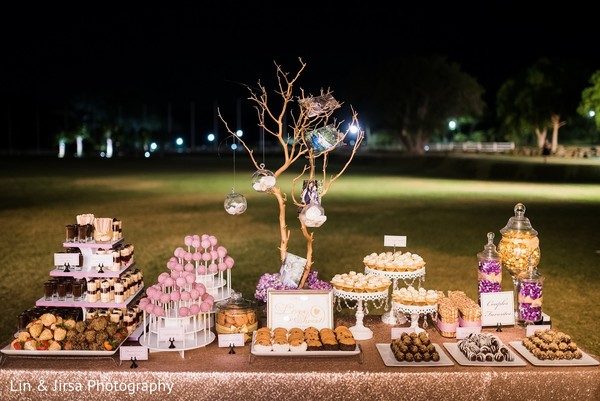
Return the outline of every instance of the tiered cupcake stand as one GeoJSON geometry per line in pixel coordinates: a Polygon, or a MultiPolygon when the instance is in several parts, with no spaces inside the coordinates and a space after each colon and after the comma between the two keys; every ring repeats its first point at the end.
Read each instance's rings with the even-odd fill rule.
{"type": "MultiPolygon", "coordinates": [[[[424,280],[426,271],[424,267],[415,271],[406,271],[402,272],[378,270],[379,269],[372,269],[366,266],[365,267],[365,274],[373,274],[386,277],[392,280],[392,292],[398,288],[398,280],[402,280],[406,287],[410,285],[419,287],[424,280]]],[[[393,308],[390,310],[385,312],[382,316],[382,322],[391,325],[401,324],[407,321],[403,315],[395,313],[393,308]]]]}
{"type": "Polygon", "coordinates": [[[434,322],[437,321],[437,311],[438,309],[437,304],[420,306],[414,305],[405,305],[392,301],[392,311],[397,319],[406,319],[406,317],[410,317],[411,325],[410,327],[417,333],[423,332],[426,327],[427,329],[427,318],[430,317],[434,322]],[[423,328],[419,327],[419,322],[422,317],[423,319],[423,328]]]}
{"type": "Polygon", "coordinates": [[[356,340],[367,340],[373,338],[373,331],[363,324],[364,316],[369,313],[367,303],[371,302],[375,308],[388,308],[388,302],[389,294],[388,290],[377,292],[363,292],[359,293],[355,292],[348,292],[334,288],[334,296],[337,301],[337,310],[342,311],[342,301],[347,309],[356,309],[356,325],[349,328],[356,340]],[[349,304],[349,301],[356,301],[356,304],[349,304]]]}

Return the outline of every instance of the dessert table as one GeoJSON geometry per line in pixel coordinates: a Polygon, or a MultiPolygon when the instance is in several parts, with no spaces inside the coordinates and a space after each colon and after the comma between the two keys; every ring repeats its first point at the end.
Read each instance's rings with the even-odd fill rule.
{"type": "MultiPolygon", "coordinates": [[[[135,369],[129,361],[119,361],[118,353],[112,358],[90,358],[48,357],[34,358],[15,356],[3,357],[0,373],[0,389],[3,400],[75,400],[99,397],[103,400],[178,399],[201,400],[311,400],[324,399],[347,400],[458,400],[462,399],[487,400],[525,399],[530,401],[539,400],[600,400],[600,366],[534,366],[528,362],[523,366],[464,366],[457,363],[444,348],[445,353],[454,362],[453,366],[421,366],[416,361],[410,367],[385,365],[377,349],[377,343],[391,343],[391,326],[382,323],[380,316],[366,316],[364,324],[373,330],[373,338],[358,342],[362,352],[358,355],[334,357],[326,356],[292,356],[288,357],[252,355],[250,344],[234,348],[235,354],[227,347],[219,347],[216,341],[204,347],[185,352],[183,357],[177,352],[150,352],[148,361],[138,361],[135,369]]],[[[504,327],[501,333],[492,328],[482,330],[498,336],[504,344],[524,338],[525,332],[522,327],[504,327]]],[[[432,341],[440,345],[447,342],[456,343],[455,339],[441,337],[436,329],[430,326],[426,329],[432,341]]],[[[335,324],[353,325],[347,317],[336,317],[335,324]]]]}

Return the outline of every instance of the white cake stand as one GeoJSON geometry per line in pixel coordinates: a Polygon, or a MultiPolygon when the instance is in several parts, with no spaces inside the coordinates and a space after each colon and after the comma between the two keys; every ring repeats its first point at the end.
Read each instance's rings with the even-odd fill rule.
{"type": "Polygon", "coordinates": [[[381,308],[385,304],[386,310],[388,306],[388,290],[377,292],[363,292],[359,293],[342,291],[334,288],[334,296],[337,300],[338,311],[341,311],[342,306],[341,303],[343,299],[346,308],[352,309],[356,308],[356,325],[349,328],[356,340],[367,340],[372,338],[373,334],[372,330],[364,326],[363,321],[364,316],[368,313],[367,302],[372,301],[375,308],[381,308]],[[348,301],[357,301],[356,305],[352,306],[348,305],[348,301]]]}
{"type": "MultiPolygon", "coordinates": [[[[406,286],[410,285],[414,286],[416,280],[418,279],[418,284],[416,285],[420,287],[422,279],[424,282],[425,272],[425,267],[414,271],[396,272],[373,269],[365,266],[365,274],[371,273],[377,275],[386,277],[392,280],[392,292],[397,289],[397,284],[398,280],[402,280],[406,286]]],[[[408,320],[402,315],[398,316],[393,310],[388,310],[382,316],[382,322],[390,325],[403,324],[408,320]]]]}
{"type": "MultiPolygon", "coordinates": [[[[419,327],[418,323],[421,316],[425,317],[430,315],[434,323],[437,319],[438,304],[432,305],[417,306],[415,305],[406,305],[392,301],[392,310],[397,314],[402,314],[402,316],[410,316],[411,322],[411,326],[417,334],[418,333],[425,331],[424,329],[419,327]]],[[[424,325],[426,328],[426,321],[424,321],[424,325]]]]}

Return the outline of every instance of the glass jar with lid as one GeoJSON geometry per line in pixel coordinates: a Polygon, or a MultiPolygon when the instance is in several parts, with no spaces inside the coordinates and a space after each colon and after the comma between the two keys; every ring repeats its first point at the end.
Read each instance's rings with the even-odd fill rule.
{"type": "Polygon", "coordinates": [[[520,273],[517,278],[518,282],[517,286],[518,290],[518,319],[521,324],[529,324],[541,321],[542,317],[543,285],[544,277],[537,272],[537,268],[532,270],[520,273]]]}
{"type": "Polygon", "coordinates": [[[482,251],[477,254],[478,262],[478,288],[479,302],[482,293],[493,293],[501,291],[502,273],[501,257],[497,251],[494,242],[494,232],[488,232],[487,235],[488,242],[484,247],[482,251]]]}
{"type": "Polygon", "coordinates": [[[525,204],[519,203],[514,206],[514,216],[510,218],[505,227],[500,230],[502,238],[498,245],[497,250],[501,258],[502,266],[511,274],[516,285],[516,279],[519,274],[528,270],[530,263],[534,267],[538,265],[541,255],[540,251],[538,233],[532,226],[529,220],[525,215],[525,204]]]}
{"type": "Polygon", "coordinates": [[[258,321],[257,317],[256,306],[254,302],[242,298],[242,294],[234,291],[229,299],[216,304],[215,330],[219,334],[232,334],[243,333],[245,342],[251,341],[252,333],[258,329],[258,321]]]}

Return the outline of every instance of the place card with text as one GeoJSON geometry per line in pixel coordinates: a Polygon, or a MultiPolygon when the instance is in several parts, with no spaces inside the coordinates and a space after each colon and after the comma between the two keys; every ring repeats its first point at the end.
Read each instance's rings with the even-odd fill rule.
{"type": "Polygon", "coordinates": [[[485,293],[480,293],[482,320],[482,326],[513,325],[515,324],[514,293],[513,291],[503,291],[505,292],[485,293]]]}

